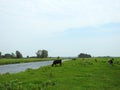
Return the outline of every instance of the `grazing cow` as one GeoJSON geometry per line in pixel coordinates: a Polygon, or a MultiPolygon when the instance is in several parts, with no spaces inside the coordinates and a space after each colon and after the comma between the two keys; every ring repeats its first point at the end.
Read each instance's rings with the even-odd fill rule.
{"type": "Polygon", "coordinates": [[[76,58],[71,59],[74,60],[76,60],[76,58]]]}
{"type": "Polygon", "coordinates": [[[95,59],[95,62],[97,62],[97,59],[95,59]]]}
{"type": "Polygon", "coordinates": [[[113,65],[113,61],[114,59],[113,58],[111,59],[107,62],[111,65],[113,65]]]}
{"type": "Polygon", "coordinates": [[[52,67],[57,64],[59,64],[61,67],[62,63],[62,60],[61,59],[59,60],[54,60],[52,66],[52,67]]]}

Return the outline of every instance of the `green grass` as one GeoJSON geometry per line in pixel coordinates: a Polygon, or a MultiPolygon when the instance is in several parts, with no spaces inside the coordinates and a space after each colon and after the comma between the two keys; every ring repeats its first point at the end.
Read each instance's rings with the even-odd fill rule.
{"type": "Polygon", "coordinates": [[[9,59],[4,58],[0,59],[0,65],[9,64],[21,63],[34,62],[42,61],[53,60],[53,58],[25,58],[15,59],[17,58],[13,59],[9,59]]]}
{"type": "Polygon", "coordinates": [[[108,64],[107,61],[109,59],[105,58],[97,58],[98,62],[95,62],[93,58],[89,59],[81,60],[83,59],[78,59],[74,61],[72,60],[64,62],[62,66],[60,67],[59,65],[55,67],[48,66],[33,70],[32,69],[28,69],[24,72],[13,74],[5,73],[7,74],[0,75],[0,90],[120,90],[120,58],[116,58],[113,66],[108,64]]]}

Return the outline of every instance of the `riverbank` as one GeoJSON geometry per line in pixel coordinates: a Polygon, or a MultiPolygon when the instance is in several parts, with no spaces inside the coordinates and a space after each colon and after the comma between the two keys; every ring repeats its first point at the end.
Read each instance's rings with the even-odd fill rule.
{"type": "Polygon", "coordinates": [[[113,66],[108,64],[107,60],[106,60],[102,58],[97,58],[97,62],[95,62],[95,60],[91,58],[92,59],[81,59],[66,61],[60,66],[58,65],[54,67],[48,66],[42,67],[38,69],[28,69],[24,72],[13,74],[5,73],[7,74],[0,75],[0,90],[57,90],[55,89],[60,90],[119,90],[120,88],[120,84],[119,86],[120,80],[119,78],[120,74],[120,59],[115,60],[113,66]]]}
{"type": "Polygon", "coordinates": [[[33,62],[44,61],[48,61],[56,59],[54,58],[25,58],[15,59],[17,58],[11,59],[7,59],[3,58],[1,59],[0,60],[0,65],[12,64],[21,63],[33,62]]]}

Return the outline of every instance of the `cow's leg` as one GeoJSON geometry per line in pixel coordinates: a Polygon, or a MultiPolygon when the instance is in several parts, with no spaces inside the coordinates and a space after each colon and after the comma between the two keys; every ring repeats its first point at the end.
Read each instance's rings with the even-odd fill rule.
{"type": "Polygon", "coordinates": [[[52,64],[52,68],[54,65],[55,64],[52,64]]]}

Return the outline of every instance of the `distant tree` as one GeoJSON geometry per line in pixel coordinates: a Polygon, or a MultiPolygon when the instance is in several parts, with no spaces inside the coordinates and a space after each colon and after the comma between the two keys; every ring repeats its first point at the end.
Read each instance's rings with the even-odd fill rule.
{"type": "Polygon", "coordinates": [[[22,58],[23,57],[22,54],[18,51],[16,51],[16,58],[22,58]]]}
{"type": "Polygon", "coordinates": [[[4,55],[4,58],[12,58],[12,55],[8,53],[4,55]]]}
{"type": "Polygon", "coordinates": [[[0,52],[0,58],[2,58],[2,52],[0,52]]]}
{"type": "Polygon", "coordinates": [[[41,58],[47,58],[48,56],[48,51],[46,50],[42,50],[41,58]]]}
{"type": "Polygon", "coordinates": [[[29,58],[29,56],[25,57],[28,58],[29,58]]]}
{"type": "Polygon", "coordinates": [[[46,50],[38,50],[36,54],[37,56],[37,58],[47,58],[48,56],[48,51],[46,50]]]}
{"type": "Polygon", "coordinates": [[[42,52],[42,50],[39,50],[36,52],[37,58],[41,58],[42,52]]]}
{"type": "Polygon", "coordinates": [[[13,53],[11,53],[12,58],[16,58],[16,55],[13,53]]]}
{"type": "Polygon", "coordinates": [[[80,58],[91,58],[91,55],[83,53],[81,53],[77,56],[80,58]]]}

